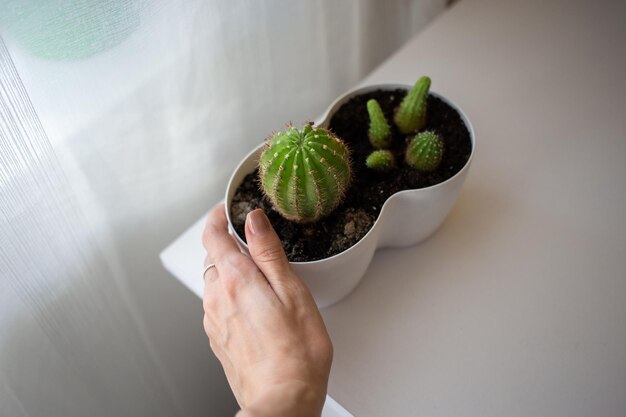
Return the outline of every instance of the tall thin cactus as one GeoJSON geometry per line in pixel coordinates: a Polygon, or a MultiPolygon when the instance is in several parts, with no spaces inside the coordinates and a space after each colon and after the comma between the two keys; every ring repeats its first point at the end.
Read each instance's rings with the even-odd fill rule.
{"type": "Polygon", "coordinates": [[[426,108],[431,82],[429,77],[423,75],[415,84],[403,100],[400,105],[396,110],[394,117],[394,122],[402,134],[409,134],[420,130],[424,128],[426,121],[426,108]]]}
{"type": "Polygon", "coordinates": [[[391,146],[392,133],[389,125],[381,108],[379,103],[375,99],[371,99],[366,103],[370,121],[370,126],[368,132],[369,140],[373,147],[380,149],[385,149],[391,146]]]}
{"type": "Polygon", "coordinates": [[[276,133],[267,140],[259,161],[259,176],[262,189],[277,211],[285,218],[300,223],[313,222],[329,214],[341,203],[350,184],[352,172],[349,150],[341,140],[328,130],[307,124],[301,130],[289,125],[286,130],[276,133]]]}

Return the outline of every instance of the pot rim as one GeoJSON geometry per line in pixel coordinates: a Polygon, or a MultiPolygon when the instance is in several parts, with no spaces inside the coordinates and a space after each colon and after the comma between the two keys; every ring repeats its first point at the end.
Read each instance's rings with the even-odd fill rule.
{"type": "MultiPolygon", "coordinates": [[[[341,252],[331,256],[311,261],[288,261],[293,265],[313,265],[335,259],[341,256],[345,256],[363,243],[368,237],[372,236],[373,232],[377,227],[389,202],[394,199],[403,194],[431,190],[445,185],[453,180],[469,168],[470,164],[473,159],[476,149],[475,131],[471,122],[461,107],[451,100],[444,96],[431,90],[429,93],[445,102],[456,110],[469,131],[472,148],[468,159],[465,164],[456,174],[442,182],[426,187],[415,189],[410,189],[399,191],[393,194],[386,199],[376,219],[368,232],[358,241],[353,245],[341,252]]],[[[397,89],[405,89],[409,90],[412,86],[407,84],[389,83],[383,83],[379,84],[373,84],[355,88],[343,94],[333,101],[322,116],[315,123],[316,126],[322,126],[328,122],[331,116],[338,107],[351,98],[357,95],[380,89],[384,90],[397,89]]],[[[230,203],[228,196],[235,175],[240,171],[242,166],[250,157],[259,152],[264,145],[264,141],[245,156],[240,162],[230,176],[226,190],[225,200],[225,208],[227,220],[237,242],[241,246],[248,249],[248,245],[238,234],[234,229],[230,213],[230,203]]]]}

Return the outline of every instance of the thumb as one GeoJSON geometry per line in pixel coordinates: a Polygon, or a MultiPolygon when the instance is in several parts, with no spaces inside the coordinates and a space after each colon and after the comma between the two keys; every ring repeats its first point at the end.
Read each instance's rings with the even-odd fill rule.
{"type": "Polygon", "coordinates": [[[283,284],[287,281],[292,280],[292,271],[280,241],[276,233],[272,227],[267,217],[261,209],[257,209],[247,214],[246,218],[245,231],[250,253],[252,258],[261,271],[265,275],[272,287],[276,288],[275,284],[283,284]]]}

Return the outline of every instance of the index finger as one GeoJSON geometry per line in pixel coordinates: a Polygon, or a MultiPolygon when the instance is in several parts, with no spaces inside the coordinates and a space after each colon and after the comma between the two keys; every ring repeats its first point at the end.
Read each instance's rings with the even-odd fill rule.
{"type": "Polygon", "coordinates": [[[230,253],[240,253],[238,246],[232,237],[228,232],[228,224],[226,216],[224,204],[222,203],[213,208],[208,215],[203,235],[203,244],[207,252],[209,258],[214,262],[219,259],[230,253]]]}

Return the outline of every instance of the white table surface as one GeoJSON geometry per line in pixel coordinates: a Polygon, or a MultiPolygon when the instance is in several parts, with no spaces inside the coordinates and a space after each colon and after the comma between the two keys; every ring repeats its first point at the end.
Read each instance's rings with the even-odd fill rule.
{"type": "MultiPolygon", "coordinates": [[[[441,229],[429,240],[413,248],[378,251],[361,284],[348,298],[322,312],[336,348],[329,393],[355,416],[626,416],[626,1],[539,0],[517,1],[462,0],[373,72],[362,84],[381,82],[412,82],[423,73],[432,76],[434,89],[460,104],[473,122],[477,135],[477,155],[459,200],[441,229]]],[[[197,277],[203,254],[198,242],[198,253],[183,254],[175,275],[198,293],[202,283],[197,277]]]]}

